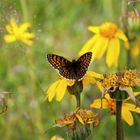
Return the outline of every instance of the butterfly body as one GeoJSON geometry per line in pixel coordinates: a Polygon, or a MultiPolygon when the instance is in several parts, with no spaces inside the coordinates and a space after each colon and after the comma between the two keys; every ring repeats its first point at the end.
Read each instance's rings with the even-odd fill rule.
{"type": "Polygon", "coordinates": [[[88,69],[92,56],[92,54],[93,53],[89,52],[83,55],[77,60],[70,61],[61,56],[60,56],[53,54],[48,54],[47,57],[48,60],[51,65],[57,70],[58,70],[59,74],[65,78],[71,80],[76,80],[80,81],[86,73],[88,69]]]}

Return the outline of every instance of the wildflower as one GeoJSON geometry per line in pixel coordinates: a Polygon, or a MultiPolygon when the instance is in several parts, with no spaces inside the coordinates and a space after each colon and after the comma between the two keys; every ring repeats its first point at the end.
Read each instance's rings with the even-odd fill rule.
{"type": "MultiPolygon", "coordinates": [[[[102,97],[107,93],[114,93],[118,91],[124,91],[122,92],[124,93],[119,95],[125,95],[124,92],[128,94],[135,103],[139,103],[138,102],[135,97],[133,91],[133,89],[132,88],[136,86],[140,86],[140,72],[137,72],[139,71],[128,69],[130,70],[125,70],[117,73],[109,74],[104,75],[104,79],[101,81],[97,82],[97,84],[99,88],[102,92],[102,97]]],[[[116,94],[115,98],[119,94],[116,93],[116,94]]]]}
{"type": "Polygon", "coordinates": [[[20,41],[30,46],[34,43],[33,42],[32,39],[34,38],[34,34],[27,31],[27,29],[31,26],[30,23],[26,22],[22,24],[19,26],[14,19],[11,19],[9,24],[7,26],[6,24],[6,29],[9,34],[5,35],[4,38],[5,42],[9,43],[17,41],[20,41]]]}
{"type": "Polygon", "coordinates": [[[57,101],[61,101],[64,96],[65,93],[67,89],[67,86],[72,86],[74,83],[74,81],[65,79],[62,77],[60,79],[53,83],[50,87],[47,92],[47,94],[45,98],[46,100],[47,98],[50,103],[56,94],[56,99],[57,101]]]}
{"type": "MultiPolygon", "coordinates": [[[[97,99],[93,101],[93,102],[90,106],[91,108],[95,108],[99,109],[103,108],[104,109],[109,109],[111,114],[111,115],[115,115],[116,113],[116,104],[115,99],[112,99],[109,94],[106,94],[105,97],[105,99],[102,99],[102,102],[101,99],[97,99]],[[101,105],[102,103],[102,107],[101,105]]],[[[122,119],[131,126],[131,125],[135,124],[134,123],[133,117],[131,111],[135,112],[140,114],[140,108],[135,106],[134,104],[128,103],[126,102],[131,98],[129,98],[125,99],[122,103],[122,119]]],[[[136,97],[139,93],[140,95],[140,92],[135,92],[134,94],[136,97]]]]}
{"type": "Polygon", "coordinates": [[[54,136],[49,140],[64,140],[64,139],[58,136],[54,136]]]}
{"type": "MultiPolygon", "coordinates": [[[[47,94],[45,98],[46,99],[47,99],[50,103],[56,94],[56,99],[57,101],[61,101],[64,96],[65,92],[67,91],[67,87],[69,86],[73,86],[75,84],[75,80],[68,80],[62,77],[60,77],[60,79],[53,83],[49,88],[47,92],[47,94]]],[[[96,82],[95,78],[102,78],[104,77],[100,74],[90,71],[88,71],[86,75],[83,77],[82,82],[84,86],[86,86],[90,84],[94,84],[96,82]]]]}
{"type": "Polygon", "coordinates": [[[89,135],[90,137],[91,132],[90,128],[90,124],[92,124],[94,127],[98,125],[99,124],[99,120],[95,114],[91,111],[90,110],[82,109],[78,108],[75,112],[69,115],[68,115],[61,119],[57,119],[56,122],[56,126],[59,127],[66,127],[68,128],[68,132],[67,132],[69,136],[70,137],[74,139],[76,138],[81,140],[85,140],[89,135]]]}
{"type": "Polygon", "coordinates": [[[61,127],[67,126],[70,127],[75,127],[77,123],[81,123],[82,125],[91,124],[96,124],[96,126],[99,121],[94,113],[90,110],[82,109],[78,108],[75,112],[71,114],[66,116],[62,119],[57,119],[56,122],[56,126],[61,127]]]}
{"type": "MultiPolygon", "coordinates": [[[[88,29],[92,32],[96,34],[90,39],[87,42],[83,47],[79,54],[80,55],[85,54],[83,53],[90,51],[91,53],[92,51],[94,56],[92,60],[95,58],[96,59],[101,59],[106,50],[107,51],[106,62],[108,66],[109,67],[113,66],[113,65],[117,67],[118,63],[118,60],[120,52],[120,44],[119,39],[123,40],[125,42],[129,41],[127,39],[127,38],[121,29],[120,29],[114,24],[110,22],[106,22],[100,26],[89,26],[88,29]]],[[[125,46],[126,48],[129,46],[125,46]]]]}

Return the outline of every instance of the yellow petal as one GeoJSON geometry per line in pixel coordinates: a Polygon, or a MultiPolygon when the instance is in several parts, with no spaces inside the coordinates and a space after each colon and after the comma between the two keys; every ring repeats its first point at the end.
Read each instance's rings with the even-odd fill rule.
{"type": "Polygon", "coordinates": [[[26,32],[24,33],[23,34],[23,38],[30,39],[34,38],[36,36],[32,33],[26,32]]]}
{"type": "Polygon", "coordinates": [[[140,107],[136,107],[136,105],[129,103],[123,103],[123,107],[127,108],[129,110],[140,114],[140,107]]]}
{"type": "Polygon", "coordinates": [[[113,56],[115,60],[114,59],[114,63],[115,67],[118,67],[118,61],[120,53],[120,44],[118,39],[115,39],[115,43],[114,41],[115,45],[115,48],[114,46],[115,51],[114,56],[113,56]]]}
{"type": "Polygon", "coordinates": [[[105,94],[104,98],[106,98],[108,100],[112,99],[111,98],[109,94],[107,94],[109,93],[105,94]]]}
{"type": "Polygon", "coordinates": [[[87,74],[92,77],[100,79],[103,79],[104,78],[103,74],[100,74],[93,71],[88,71],[87,74]]]}
{"type": "Polygon", "coordinates": [[[20,24],[20,29],[23,33],[24,32],[31,26],[29,22],[26,22],[21,25],[20,24]]]}
{"type": "Polygon", "coordinates": [[[75,82],[75,80],[67,80],[67,84],[68,86],[72,86],[75,82]]]}
{"type": "Polygon", "coordinates": [[[84,77],[82,81],[84,86],[86,86],[90,84],[95,84],[96,83],[96,79],[95,78],[103,79],[103,75],[92,71],[88,71],[84,77]]]}
{"type": "Polygon", "coordinates": [[[67,80],[63,79],[62,81],[61,79],[57,87],[56,94],[56,99],[57,101],[61,101],[64,96],[65,92],[67,88],[67,80]]]}
{"type": "MultiPolygon", "coordinates": [[[[136,96],[140,95],[140,92],[134,92],[134,96],[136,97],[136,96]]],[[[126,99],[124,100],[126,101],[132,99],[129,97],[126,99]]]]}
{"type": "Polygon", "coordinates": [[[99,26],[90,26],[89,25],[88,30],[94,33],[99,33],[99,26]]]}
{"type": "Polygon", "coordinates": [[[90,76],[88,75],[90,74],[86,74],[83,79],[82,81],[84,86],[88,86],[90,84],[95,84],[96,82],[95,78],[94,78],[90,76]]]}
{"type": "Polygon", "coordinates": [[[91,53],[92,51],[94,55],[93,60],[95,58],[100,59],[105,51],[107,47],[108,41],[109,40],[105,38],[100,35],[99,36],[99,37],[95,44],[93,46],[91,50],[91,53]],[[100,54],[100,52],[101,52],[101,53],[100,54]]]}
{"type": "Polygon", "coordinates": [[[103,38],[104,40],[105,41],[102,40],[103,43],[104,41],[104,45],[103,45],[101,50],[100,51],[99,53],[98,51],[97,58],[100,59],[101,58],[107,49],[109,40],[107,38],[103,38]]]}
{"type": "Polygon", "coordinates": [[[45,98],[46,101],[48,99],[49,102],[51,102],[55,95],[57,86],[59,84],[60,80],[59,80],[55,82],[50,86],[50,87],[47,92],[47,94],[45,98]]]}
{"type": "Polygon", "coordinates": [[[127,108],[123,107],[122,108],[122,119],[130,125],[130,126],[134,124],[134,122],[133,117],[131,113],[127,108]]]}
{"type": "Polygon", "coordinates": [[[14,35],[6,35],[5,34],[4,39],[6,43],[10,43],[16,41],[16,39],[14,35]]]}
{"type": "Polygon", "coordinates": [[[104,88],[101,82],[97,81],[96,80],[96,84],[101,92],[103,93],[104,92],[104,88]]]}
{"type": "Polygon", "coordinates": [[[6,29],[8,32],[8,33],[12,34],[13,32],[13,31],[10,25],[6,25],[6,29]]]}
{"type": "Polygon", "coordinates": [[[85,124],[80,115],[76,114],[76,116],[80,123],[84,125],[85,124]]]}
{"type": "Polygon", "coordinates": [[[82,48],[80,52],[79,51],[79,56],[83,55],[84,53],[89,52],[97,40],[99,36],[100,35],[95,35],[90,39],[88,40],[82,48]]]}
{"type": "Polygon", "coordinates": [[[65,140],[62,138],[57,136],[53,136],[50,140],[65,140]]]}
{"type": "Polygon", "coordinates": [[[109,68],[110,67],[114,65],[117,66],[119,53],[120,53],[120,48],[119,44],[120,46],[118,39],[114,38],[115,39],[111,39],[108,46],[107,54],[106,58],[106,62],[109,68]]]}
{"type": "Polygon", "coordinates": [[[95,100],[94,100],[92,104],[89,106],[92,108],[99,108],[97,109],[104,108],[102,109],[108,108],[108,103],[106,99],[102,99],[102,102],[101,99],[97,99],[95,100]]]}
{"type": "Polygon", "coordinates": [[[18,26],[15,20],[13,19],[10,20],[10,25],[11,25],[13,29],[17,29],[18,27],[18,26]]]}
{"type": "Polygon", "coordinates": [[[126,36],[121,29],[118,29],[118,30],[115,36],[122,40],[126,42],[127,41],[128,41],[127,37],[126,36]]]}
{"type": "Polygon", "coordinates": [[[140,95],[140,92],[134,92],[134,96],[136,97],[136,96],[140,95]]]}

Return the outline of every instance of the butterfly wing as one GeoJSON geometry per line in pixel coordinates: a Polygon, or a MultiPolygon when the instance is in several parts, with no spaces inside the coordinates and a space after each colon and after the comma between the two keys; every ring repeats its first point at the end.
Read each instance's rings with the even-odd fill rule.
{"type": "Polygon", "coordinates": [[[86,73],[90,64],[92,57],[92,52],[88,52],[84,54],[76,61],[77,65],[76,74],[77,72],[77,79],[82,79],[83,77],[86,73]]]}
{"type": "Polygon", "coordinates": [[[62,69],[66,67],[71,64],[71,62],[64,58],[64,57],[53,54],[47,54],[47,58],[52,67],[53,67],[59,71],[60,73],[61,69],[62,69]]]}
{"type": "Polygon", "coordinates": [[[73,71],[72,66],[71,64],[73,63],[63,57],[61,56],[60,56],[53,54],[48,54],[47,57],[48,60],[52,67],[53,67],[58,70],[59,74],[65,78],[70,80],[74,80],[74,79],[76,76],[74,72],[73,73],[72,69],[73,71]]]}
{"type": "Polygon", "coordinates": [[[47,58],[49,62],[54,68],[58,70],[59,74],[67,79],[72,80],[81,80],[86,73],[86,71],[87,71],[92,57],[92,53],[91,52],[87,52],[89,53],[86,53],[80,57],[77,61],[71,62],[63,57],[61,56],[60,56],[53,54],[49,54],[48,53],[47,58]]]}

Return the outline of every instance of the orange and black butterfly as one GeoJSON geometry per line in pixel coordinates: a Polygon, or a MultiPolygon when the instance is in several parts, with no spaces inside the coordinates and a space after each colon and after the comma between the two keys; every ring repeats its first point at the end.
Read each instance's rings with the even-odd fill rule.
{"type": "Polygon", "coordinates": [[[58,70],[59,74],[63,77],[70,80],[76,80],[80,81],[86,73],[88,69],[92,56],[92,52],[88,52],[84,54],[77,60],[73,60],[72,62],[61,56],[60,56],[53,54],[47,54],[47,58],[49,62],[51,65],[52,66],[57,70],[58,70]]]}

